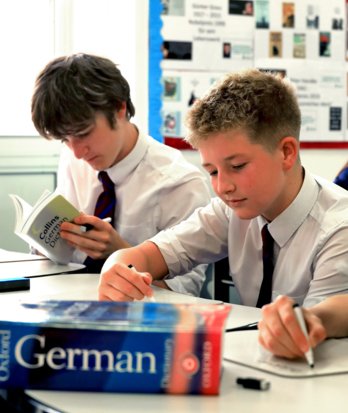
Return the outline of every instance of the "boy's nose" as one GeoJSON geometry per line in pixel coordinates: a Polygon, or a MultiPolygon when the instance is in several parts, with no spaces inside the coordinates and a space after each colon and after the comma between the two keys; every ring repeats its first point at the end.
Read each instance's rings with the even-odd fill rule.
{"type": "Polygon", "coordinates": [[[72,140],[68,142],[68,147],[73,151],[74,155],[77,159],[82,159],[87,154],[88,150],[88,149],[85,143],[79,140],[72,140]]]}
{"type": "Polygon", "coordinates": [[[228,192],[232,192],[235,190],[235,186],[231,179],[227,179],[227,178],[221,175],[218,178],[216,188],[217,191],[216,192],[220,195],[226,194],[228,192]]]}

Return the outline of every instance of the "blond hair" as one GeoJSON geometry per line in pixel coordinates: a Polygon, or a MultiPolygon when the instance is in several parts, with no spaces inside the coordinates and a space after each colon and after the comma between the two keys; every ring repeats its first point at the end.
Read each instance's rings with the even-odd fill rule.
{"type": "Polygon", "coordinates": [[[292,136],[299,140],[301,121],[301,115],[294,87],[287,79],[269,72],[263,72],[256,69],[249,69],[241,72],[233,72],[226,75],[211,88],[205,96],[195,102],[186,117],[187,135],[185,139],[192,147],[197,148],[202,140],[206,140],[213,134],[235,130],[245,131],[252,142],[261,144],[272,150],[283,137],[292,136]]]}

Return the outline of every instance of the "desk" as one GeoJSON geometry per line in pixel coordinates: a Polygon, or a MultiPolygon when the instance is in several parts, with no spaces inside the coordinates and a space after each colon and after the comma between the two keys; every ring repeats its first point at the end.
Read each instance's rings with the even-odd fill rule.
{"type": "MultiPolygon", "coordinates": [[[[86,413],[107,413],[112,412],[131,413],[135,412],[168,413],[174,412],[227,413],[233,412],[248,413],[271,413],[279,411],[283,413],[325,413],[329,410],[336,412],[347,411],[348,403],[347,387],[348,375],[342,375],[301,379],[290,379],[259,372],[251,368],[240,366],[232,363],[224,362],[221,386],[221,395],[214,396],[177,395],[173,396],[152,394],[119,394],[72,392],[38,391],[26,391],[26,396],[54,409],[35,410],[43,412],[86,413]],[[248,376],[265,378],[271,382],[271,389],[267,391],[258,391],[241,388],[235,384],[235,378],[248,376]]],[[[1,295],[2,306],[9,300],[25,300],[36,298],[96,299],[99,276],[92,274],[67,274],[31,279],[31,288],[30,292],[5,293],[1,295]]],[[[259,309],[244,306],[234,305],[228,321],[228,327],[232,327],[258,320],[260,315],[259,309]]],[[[158,289],[154,289],[155,296],[158,301],[169,301],[177,294],[158,289]]],[[[201,299],[181,295],[181,302],[196,302],[201,299]]]]}
{"type": "Polygon", "coordinates": [[[64,273],[81,272],[85,267],[83,264],[73,263],[58,265],[47,258],[39,255],[29,254],[4,250],[0,248],[0,277],[28,277],[28,278],[40,276],[52,275],[64,273]]]}

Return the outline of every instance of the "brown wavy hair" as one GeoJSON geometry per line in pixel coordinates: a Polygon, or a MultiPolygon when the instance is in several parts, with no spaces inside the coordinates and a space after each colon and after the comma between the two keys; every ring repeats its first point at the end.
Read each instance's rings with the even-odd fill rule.
{"type": "Polygon", "coordinates": [[[129,120],[136,112],[130,97],[130,88],[128,83],[121,73],[116,64],[107,58],[81,53],[56,58],[47,64],[37,77],[31,105],[32,120],[39,134],[48,139],[63,139],[67,136],[77,136],[82,131],[87,129],[95,123],[96,113],[101,113],[105,115],[111,127],[115,128],[116,122],[115,115],[125,101],[129,120]]]}

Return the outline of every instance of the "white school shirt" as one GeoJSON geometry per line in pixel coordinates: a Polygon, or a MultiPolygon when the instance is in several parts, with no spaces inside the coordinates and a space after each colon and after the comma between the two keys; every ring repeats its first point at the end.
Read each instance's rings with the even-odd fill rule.
{"type": "MultiPolygon", "coordinates": [[[[198,168],[186,160],[180,151],[158,142],[151,137],[140,133],[137,142],[130,154],[114,166],[106,170],[115,185],[117,201],[115,213],[115,228],[123,239],[132,245],[136,245],[153,236],[160,231],[177,223],[187,217],[198,207],[208,204],[211,198],[206,178],[198,168]]],[[[89,215],[93,215],[97,198],[102,191],[102,186],[97,177],[98,172],[93,169],[89,164],[76,158],[71,150],[64,145],[61,153],[58,171],[58,191],[64,195],[75,207],[89,215]]],[[[184,277],[166,279],[167,284],[175,291],[195,295],[199,295],[205,276],[206,265],[201,265],[184,277]]],[[[83,263],[87,255],[76,249],[73,258],[73,262],[83,263]]]]}
{"type": "MultiPolygon", "coordinates": [[[[269,224],[269,230],[275,241],[275,266],[273,276],[273,286],[272,301],[280,294],[291,296],[297,303],[309,306],[321,301],[327,296],[340,293],[348,293],[348,192],[330,182],[306,173],[301,190],[290,206],[269,224]]],[[[160,249],[169,267],[171,275],[188,271],[196,262],[205,263],[215,261],[228,255],[231,275],[242,303],[251,306],[256,306],[263,275],[261,230],[266,221],[260,217],[249,220],[241,220],[220,198],[213,198],[208,206],[198,209],[186,220],[174,228],[162,232],[151,239],[160,249]]]]}

